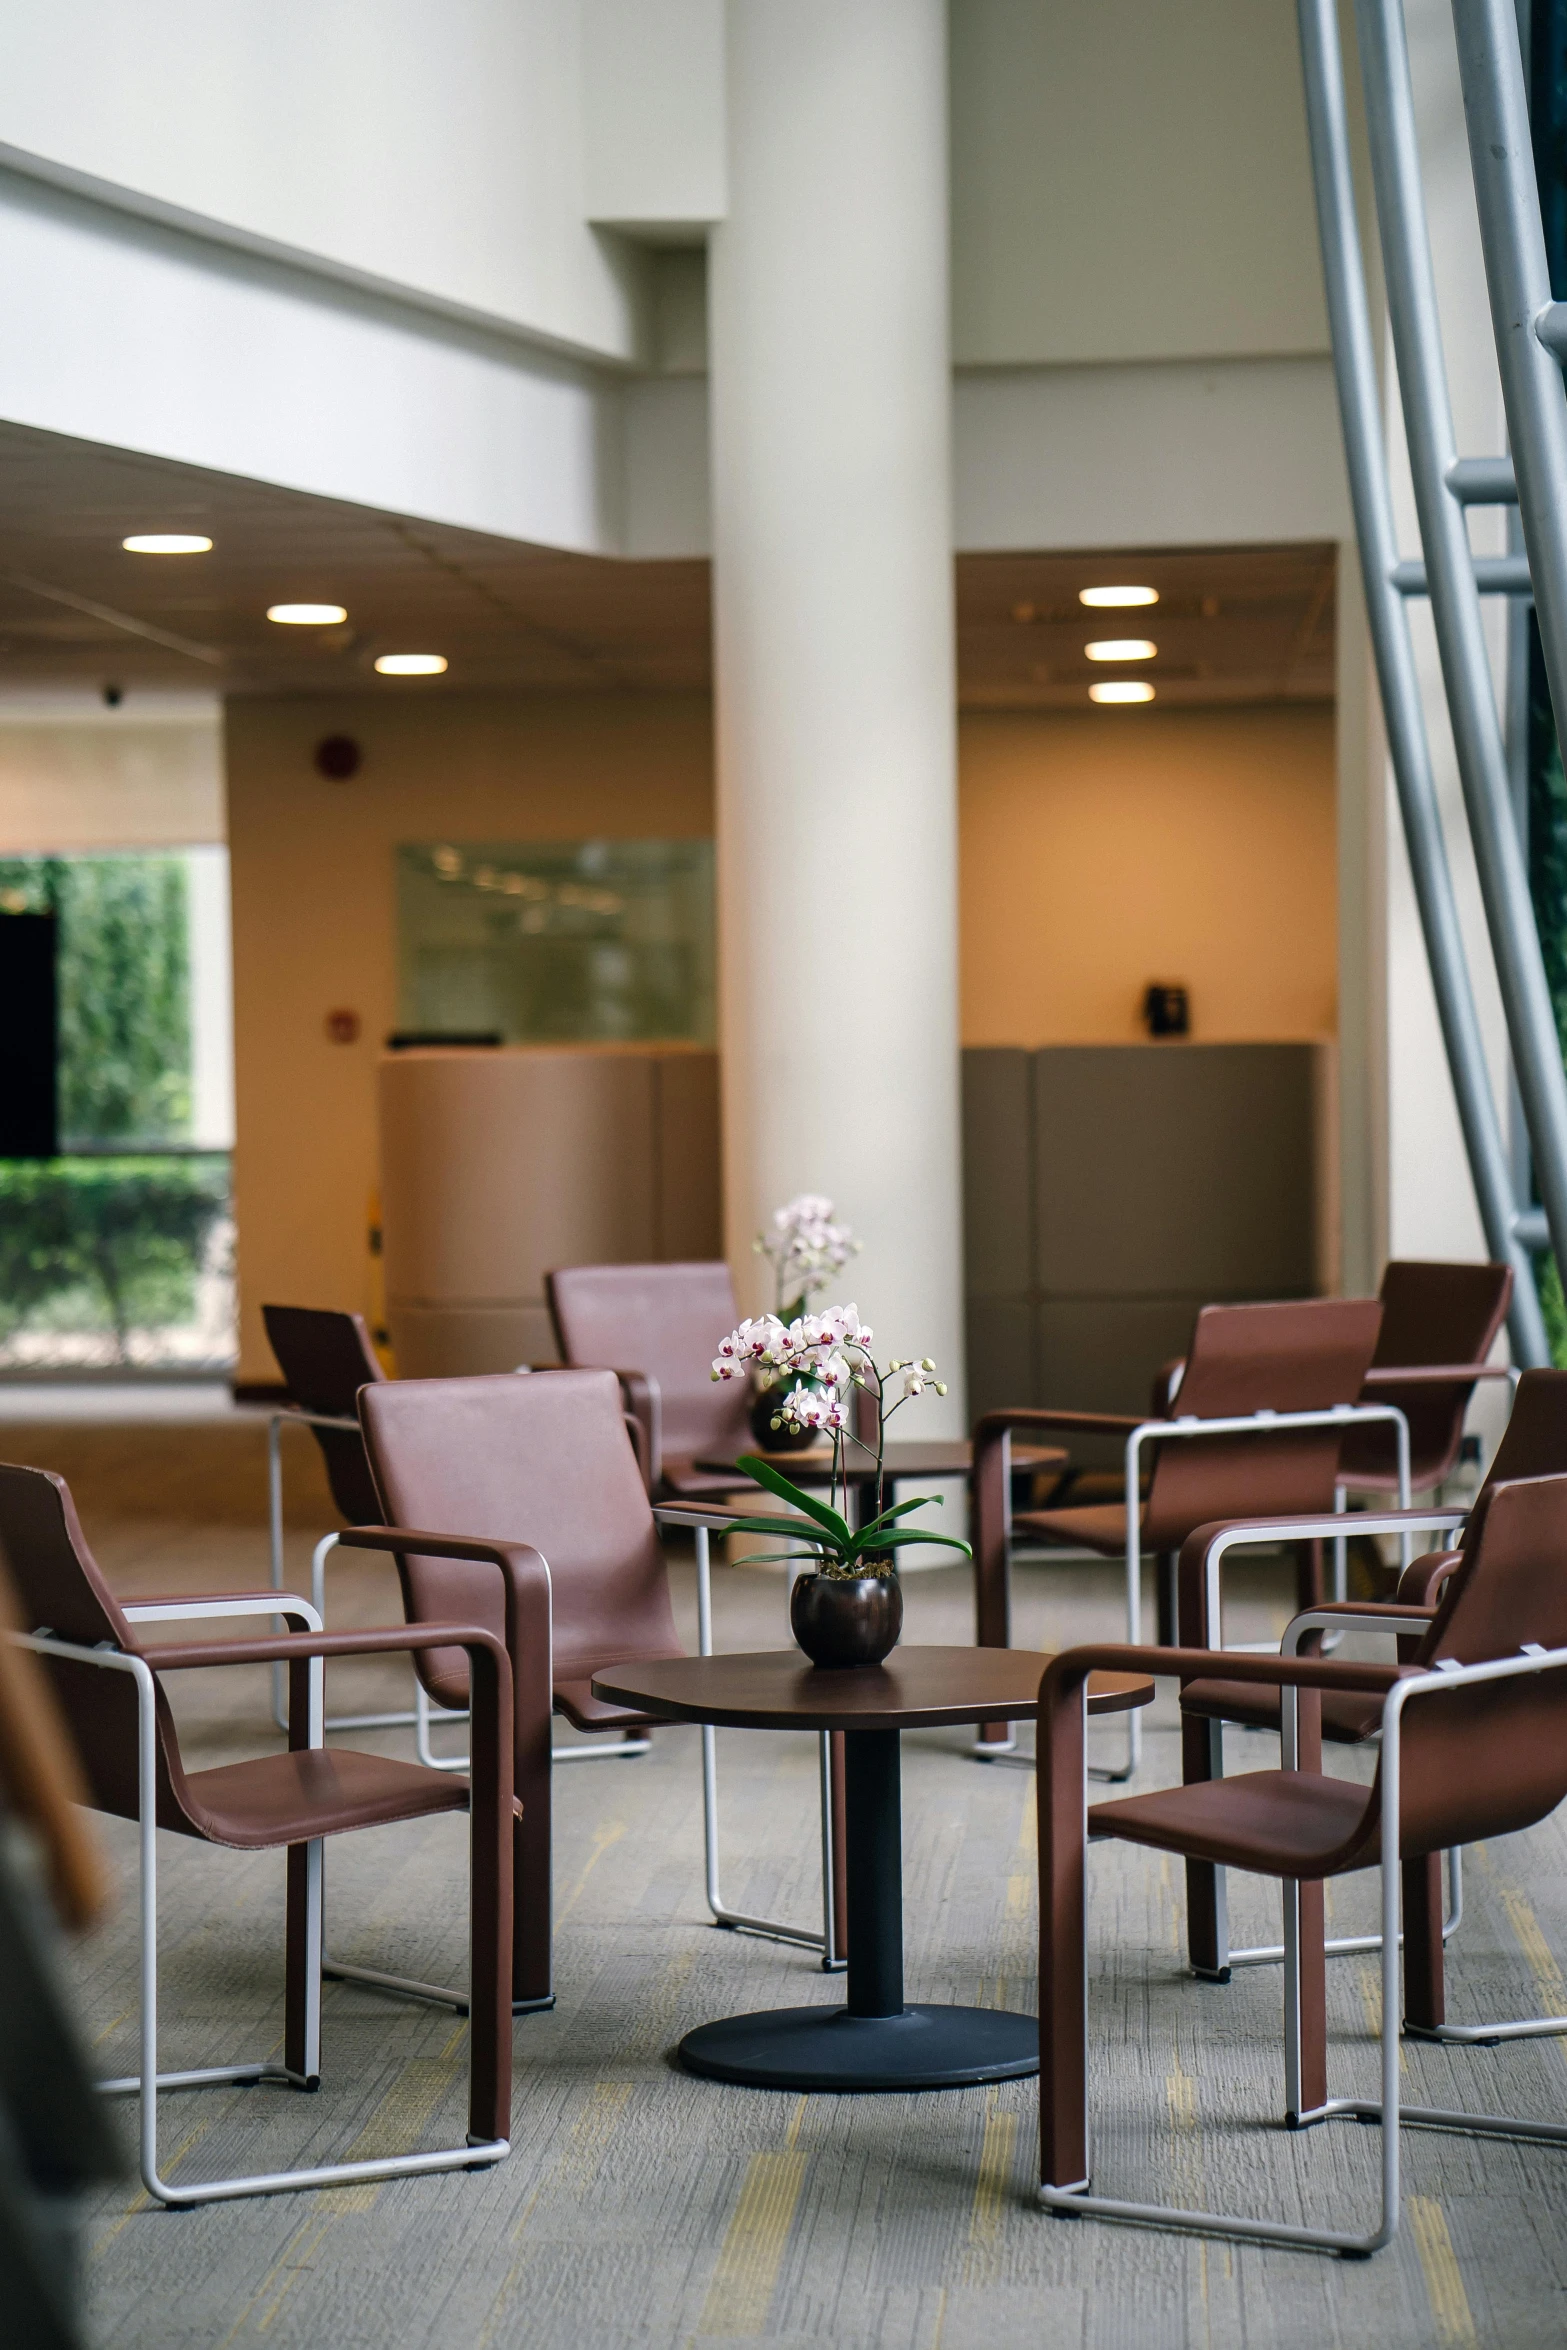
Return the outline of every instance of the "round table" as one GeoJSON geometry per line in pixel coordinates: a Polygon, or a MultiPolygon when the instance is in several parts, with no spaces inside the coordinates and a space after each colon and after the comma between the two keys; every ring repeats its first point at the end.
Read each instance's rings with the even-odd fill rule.
{"type": "MultiPolygon", "coordinates": [[[[900,2090],[965,2086],[1034,2074],[1039,2064],[1037,2021],[1009,2011],[904,2002],[903,1976],[900,1733],[904,1729],[1035,1718],[1047,1655],[1017,1650],[901,1646],[881,1666],[848,1670],[813,1668],[797,1650],[682,1658],[614,1665],[593,1678],[593,1691],[607,1701],[682,1721],[738,1728],[845,1732],[848,1935],[847,2004],[770,2010],[711,2022],[686,2035],[678,2052],[687,2070],[724,2081],[809,2091],[900,2090]]],[[[1150,1703],[1154,1683],[1142,1675],[1095,1673],[1088,1682],[1088,1708],[1095,1715],[1150,1703]]]]}

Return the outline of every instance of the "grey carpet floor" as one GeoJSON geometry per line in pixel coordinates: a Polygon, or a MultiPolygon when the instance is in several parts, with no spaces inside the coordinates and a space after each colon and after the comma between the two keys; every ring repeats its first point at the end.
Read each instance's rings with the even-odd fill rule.
{"type": "MultiPolygon", "coordinates": [[[[1034,2085],[853,2099],[752,2092],[685,2077],[671,2061],[680,2033],[708,2017],[840,1996],[805,1953],[713,1929],[703,1909],[697,1732],[671,1728],[643,1759],[557,1772],[557,2009],[517,2027],[514,2154],[498,2169],[167,2213],[125,2184],[97,2197],[88,2228],[93,2339],[104,2350],[401,2350],[831,2343],[848,2350],[1011,2350],[1043,2343],[1112,2350],[1560,2343],[1567,2335],[1567,2151],[1406,2133],[1404,2228],[1377,2260],[1356,2264],[1043,2216],[1030,2200],[1037,2141],[1034,2085]]],[[[1280,1974],[1261,1968],[1209,1989],[1183,1975],[1181,1872],[1151,1853],[1101,1846],[1092,1855],[1090,2029],[1096,2182],[1105,2191],[1357,2226],[1372,2209],[1379,2133],[1339,2122],[1293,2137],[1281,2131],[1280,1974]]],[[[0,1453],[62,1469],[110,1578],[124,1594],[258,1586],[266,1573],[262,1430],[245,1416],[17,1419],[12,1409],[0,1453]]],[[[189,2091],[163,2100],[161,2161],[176,2179],[450,2142],[462,2132],[466,2028],[449,2017],[336,1984],[326,1994],[322,2091],[189,2091]]],[[[974,1764],[954,1731],[905,1739],[906,1972],[911,1996],[1031,2009],[1037,1972],[1032,1773],[974,1764]]],[[[161,1845],[163,2063],[194,2066],[274,2052],[281,2042],[282,1860],[217,1853],[165,1836],[161,1845]]],[[[1470,1856],[1450,2002],[1456,2018],[1567,2010],[1567,1840],[1556,1823],[1470,1856]]],[[[340,1954],[427,1978],[457,1980],[464,1961],[463,1829],[450,1819],[351,1838],[328,1853],[329,1943],[340,1954]]],[[[810,1922],[818,1906],[815,1762],[808,1738],[723,1733],[720,1738],[726,1899],[810,1922]]],[[[1487,2050],[1406,2049],[1406,2088],[1432,2102],[1562,2116],[1567,2042],[1487,2050]]],[[[71,1954],[86,2031],[106,2073],[135,2064],[134,1854],[128,1828],[103,1823],[120,1893],[108,1922],[71,1954]]],[[[259,1671],[190,1675],[175,1699],[189,1761],[199,1766],[269,1749],[268,1686],[259,1671]]],[[[1116,1635],[1113,1574],[1022,1568],[1019,1644],[1116,1635]]],[[[1333,2087],[1374,2094],[1377,1979],[1370,1960],[1330,1962],[1333,2087]]],[[[752,1569],[720,1578],[720,1645],[785,1646],[781,1577],[752,1569]]],[[[962,1570],[910,1578],[907,1639],[931,1643],[971,1636],[962,1570]]],[[[334,1566],[328,1604],[335,1622],[392,1620],[396,1585],[374,1562],[334,1566]]],[[[334,1521],[304,1452],[290,1463],[290,1572],[305,1575],[312,1537],[334,1521]]],[[[1283,1583],[1263,1565],[1242,1578],[1234,1634],[1259,1638],[1284,1620],[1283,1583]]],[[[333,1682],[332,1708],[399,1702],[401,1669],[352,1667],[333,1682]]],[[[1271,1890],[1242,1880],[1233,1897],[1238,1939],[1277,1935],[1271,1890]]],[[[1143,1783],[1179,1776],[1168,1702],[1150,1715],[1143,1783]]],[[[1338,1930],[1372,1923],[1372,1879],[1334,1889],[1338,1930]]],[[[671,1557],[683,1625],[694,1632],[690,1559],[671,1557]]],[[[1272,1761],[1271,1742],[1240,1737],[1231,1768],[1272,1761]]],[[[360,1737],[405,1752],[406,1733],[360,1737]]]]}

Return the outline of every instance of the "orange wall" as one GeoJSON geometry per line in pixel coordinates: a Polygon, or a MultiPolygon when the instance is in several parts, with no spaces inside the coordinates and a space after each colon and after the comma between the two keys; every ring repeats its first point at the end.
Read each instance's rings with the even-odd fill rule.
{"type": "Polygon", "coordinates": [[[1097,710],[1079,715],[965,713],[960,732],[962,1040],[972,1045],[1129,1041],[1140,1037],[1139,1002],[1149,980],[1186,983],[1197,1039],[1281,1042],[1336,1032],[1335,744],[1332,709],[1314,706],[1228,711],[1097,710]]]}
{"type": "Polygon", "coordinates": [[[357,696],[230,700],[226,727],[235,989],[237,1218],[242,1380],[277,1377],[258,1314],[263,1299],[370,1311],[374,1289],[366,1242],[367,1204],[377,1173],[376,1062],[397,1014],[393,853],[398,842],[707,836],[712,832],[711,717],[705,698],[668,696],[420,694],[418,687],[357,696]],[[313,768],[313,746],[332,733],[353,735],[365,752],[361,772],[349,783],[325,782],[313,768]],[[334,1008],[358,1012],[362,1029],[356,1044],[330,1042],[324,1020],[334,1008]]]}
{"type": "MultiPolygon", "coordinates": [[[[397,1011],[392,850],[401,840],[704,836],[712,831],[711,712],[703,697],[421,695],[418,691],[229,702],[226,729],[234,930],[241,1377],[275,1376],[258,1320],[262,1297],[370,1309],[365,1209],[376,1172],[375,1064],[397,1011]],[[355,735],[366,752],[362,772],[347,785],[322,781],[312,766],[313,745],[335,731],[355,735]],[[341,1007],[360,1013],[362,1036],[353,1046],[328,1042],[324,1015],[341,1007]]],[[[1269,1040],[1318,1036],[1334,1030],[1333,728],[1328,710],[963,715],[960,728],[963,1042],[977,1044],[1132,1040],[1142,988],[1152,977],[1188,983],[1198,1038],[1269,1040]]]]}

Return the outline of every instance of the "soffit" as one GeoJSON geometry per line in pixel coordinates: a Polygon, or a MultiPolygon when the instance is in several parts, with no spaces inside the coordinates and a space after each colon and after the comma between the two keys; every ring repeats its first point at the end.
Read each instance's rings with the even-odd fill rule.
{"type": "MultiPolygon", "coordinates": [[[[703,560],[630,562],[545,550],[0,424],[0,692],[89,685],[269,694],[347,690],[704,691],[711,679],[709,565],[703,560]],[[134,531],[202,531],[216,542],[212,554],[187,558],[131,556],[119,544],[134,531]],[[332,601],[348,608],[343,628],[295,630],[267,622],[266,606],[281,601],[332,601]],[[451,664],[441,680],[380,681],[373,660],[388,651],[441,651],[451,664]]],[[[958,670],[963,705],[991,709],[1082,709],[1095,675],[1149,674],[1163,706],[1332,699],[1334,548],[1313,545],[1120,553],[963,555],[956,562],[958,670]],[[1141,613],[1085,613],[1077,589],[1111,577],[1157,587],[1159,605],[1141,613]],[[1082,647],[1098,635],[1150,635],[1160,647],[1156,662],[1108,671],[1087,662],[1082,647]]]]}

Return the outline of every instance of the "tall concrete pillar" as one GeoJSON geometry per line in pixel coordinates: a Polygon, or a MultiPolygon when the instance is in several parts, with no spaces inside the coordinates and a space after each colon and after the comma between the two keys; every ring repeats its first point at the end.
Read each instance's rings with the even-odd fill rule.
{"type": "Polygon", "coordinates": [[[945,6],[933,0],[728,0],[729,212],[712,241],[710,296],[718,788],[719,961],[728,1243],[744,1298],[768,1304],[750,1253],[752,1237],[772,1207],[801,1189],[829,1193],[866,1242],[843,1285],[891,1352],[934,1355],[952,1393],[909,1408],[906,1433],[954,1433],[963,1425],[953,599],[949,477],[950,403],[945,6]]]}

